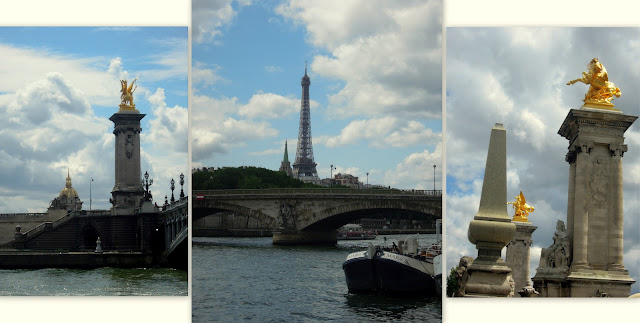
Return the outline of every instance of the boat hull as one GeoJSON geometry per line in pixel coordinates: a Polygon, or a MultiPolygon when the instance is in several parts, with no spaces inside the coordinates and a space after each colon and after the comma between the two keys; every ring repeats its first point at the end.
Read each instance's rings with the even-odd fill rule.
{"type": "Polygon", "coordinates": [[[381,255],[374,258],[376,275],[379,281],[380,291],[387,293],[400,293],[404,294],[413,293],[418,293],[428,295],[435,294],[435,280],[431,274],[433,271],[433,264],[429,262],[394,253],[384,252],[381,255]]]}
{"type": "Polygon", "coordinates": [[[363,251],[350,254],[342,266],[345,276],[349,292],[356,293],[376,292],[378,290],[373,263],[373,259],[369,258],[366,251],[363,251]]]}
{"type": "Polygon", "coordinates": [[[367,259],[364,252],[353,253],[349,255],[343,266],[349,291],[353,293],[373,293],[380,292],[388,294],[400,293],[403,294],[414,294],[429,295],[438,294],[436,280],[433,275],[434,271],[433,264],[430,260],[424,261],[400,254],[390,252],[378,251],[371,259],[367,259]]]}

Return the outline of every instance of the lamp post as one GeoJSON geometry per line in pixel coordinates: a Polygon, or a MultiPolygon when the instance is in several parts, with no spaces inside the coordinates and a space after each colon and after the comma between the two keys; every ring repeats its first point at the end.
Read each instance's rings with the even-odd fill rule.
{"type": "Polygon", "coordinates": [[[369,187],[368,180],[369,172],[366,173],[367,177],[367,185],[366,186],[368,190],[369,187]]]}
{"type": "Polygon", "coordinates": [[[91,178],[90,183],[90,212],[92,209],[92,186],[93,178],[91,178]]]}
{"type": "Polygon", "coordinates": [[[434,163],[433,167],[434,171],[433,181],[434,179],[434,189],[433,187],[434,192],[434,194],[436,189],[435,182],[435,178],[436,180],[435,175],[436,166],[434,163]]]}
{"type": "Polygon", "coordinates": [[[184,181],[184,177],[183,173],[181,173],[180,178],[180,182],[181,188],[180,197],[181,199],[185,197],[183,189],[184,181]]]}
{"type": "Polygon", "coordinates": [[[149,175],[147,171],[146,171],[144,175],[144,179],[142,181],[143,187],[145,188],[144,199],[146,201],[152,201],[152,196],[150,192],[149,187],[150,186],[153,184],[153,179],[149,180],[149,175]]]}
{"type": "Polygon", "coordinates": [[[171,179],[170,184],[172,185],[170,186],[172,193],[171,198],[171,202],[172,204],[175,200],[174,195],[175,183],[174,179],[171,179]]]}
{"type": "Polygon", "coordinates": [[[333,182],[333,178],[332,173],[334,165],[332,163],[330,166],[330,187],[332,187],[333,182]]]}

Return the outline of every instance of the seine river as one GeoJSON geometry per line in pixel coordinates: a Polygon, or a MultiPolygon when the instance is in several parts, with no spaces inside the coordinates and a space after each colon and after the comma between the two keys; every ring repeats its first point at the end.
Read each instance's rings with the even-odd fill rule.
{"type": "MultiPolygon", "coordinates": [[[[440,298],[406,298],[349,294],[341,266],[349,253],[361,250],[367,246],[367,241],[340,241],[336,247],[285,247],[273,246],[270,238],[193,238],[192,255],[192,322],[231,321],[285,322],[312,321],[363,321],[398,322],[407,321],[442,322],[442,307],[440,298]]],[[[435,235],[421,235],[419,241],[422,246],[435,241],[435,235]]],[[[387,245],[396,240],[407,236],[387,236],[387,245]]],[[[372,243],[382,245],[384,239],[380,236],[372,243]]]]}
{"type": "Polygon", "coordinates": [[[100,296],[123,295],[129,296],[146,295],[161,295],[180,296],[188,294],[188,275],[186,271],[162,268],[146,269],[133,269],[101,268],[89,270],[49,268],[51,269],[21,270],[0,270],[0,296],[24,295],[29,296],[76,296],[85,295],[100,296]]]}

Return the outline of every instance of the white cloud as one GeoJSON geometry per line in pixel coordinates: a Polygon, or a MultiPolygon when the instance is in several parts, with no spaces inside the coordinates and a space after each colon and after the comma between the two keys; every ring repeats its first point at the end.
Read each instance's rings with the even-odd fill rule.
{"type": "Polygon", "coordinates": [[[192,74],[191,72],[192,81],[195,86],[202,86],[207,87],[215,84],[219,82],[230,82],[223,77],[219,75],[219,71],[222,70],[220,66],[213,64],[212,68],[208,68],[206,64],[199,62],[195,62],[192,67],[192,74]]]}
{"type": "Polygon", "coordinates": [[[173,79],[187,80],[188,74],[188,44],[186,38],[177,38],[173,39],[169,39],[154,42],[166,50],[146,57],[146,59],[149,63],[157,65],[152,69],[141,70],[136,73],[146,82],[154,82],[173,79]]]}
{"type": "Polygon", "coordinates": [[[83,93],[74,87],[59,73],[48,73],[45,78],[32,83],[17,91],[12,102],[7,107],[7,111],[13,120],[25,119],[36,125],[49,120],[53,114],[61,114],[65,113],[74,114],[85,114],[89,109],[89,104],[83,93]]]}
{"type": "Polygon", "coordinates": [[[285,97],[272,93],[255,93],[247,104],[240,107],[238,113],[238,115],[253,119],[260,118],[274,119],[283,117],[292,114],[299,113],[300,105],[300,100],[292,97],[285,97]]]}
{"type": "Polygon", "coordinates": [[[271,73],[282,72],[282,68],[279,66],[273,66],[269,65],[264,67],[267,72],[271,73]]]}
{"type": "MultiPolygon", "coordinates": [[[[385,184],[402,189],[413,189],[426,190],[433,189],[434,179],[434,170],[433,165],[442,165],[442,145],[438,144],[433,152],[427,150],[417,153],[413,153],[406,157],[397,165],[395,170],[389,170],[385,172],[384,180],[385,184]],[[399,185],[403,185],[401,188],[399,185]]],[[[442,167],[436,167],[435,181],[436,185],[436,189],[441,188],[442,167]]]]}
{"type": "Polygon", "coordinates": [[[165,101],[164,88],[158,88],[154,94],[148,97],[148,100],[152,106],[153,119],[149,121],[150,128],[147,134],[142,136],[148,137],[149,142],[152,142],[157,150],[164,150],[175,151],[184,153],[184,160],[186,160],[188,128],[188,109],[179,106],[167,107],[165,101]]]}
{"type": "MultiPolygon", "coordinates": [[[[69,81],[61,73],[51,73],[21,88],[9,96],[13,99],[0,107],[0,154],[4,160],[0,165],[0,173],[3,179],[0,189],[3,201],[1,205],[3,212],[25,212],[25,208],[34,211],[44,211],[50,202],[64,185],[67,169],[71,172],[72,179],[81,180],[77,188],[87,182],[87,176],[91,176],[100,181],[103,192],[110,192],[113,184],[104,182],[106,178],[113,178],[113,163],[105,161],[101,156],[113,154],[112,139],[109,135],[110,121],[94,115],[83,92],[73,88],[69,81]]],[[[104,202],[103,198],[97,197],[98,201],[104,202]]],[[[82,200],[88,198],[81,195],[82,200]]]]}
{"type": "Polygon", "coordinates": [[[227,115],[240,110],[242,106],[237,102],[237,98],[227,98],[217,99],[205,96],[197,95],[192,95],[192,125],[191,129],[192,147],[192,160],[196,162],[202,162],[204,159],[213,158],[218,154],[226,154],[234,147],[241,147],[245,146],[247,141],[261,139],[275,136],[279,133],[269,123],[262,121],[254,121],[235,118],[227,115]]]}
{"type": "MultiPolygon", "coordinates": [[[[211,42],[216,43],[222,35],[221,29],[226,25],[230,23],[237,13],[233,9],[231,5],[232,0],[194,0],[192,4],[193,40],[197,43],[211,42]]],[[[250,1],[240,1],[240,5],[249,5],[250,1]]]]}
{"type": "Polygon", "coordinates": [[[366,140],[370,142],[369,146],[376,147],[406,147],[418,144],[430,143],[439,140],[440,135],[435,133],[430,129],[425,127],[422,123],[415,121],[408,121],[389,116],[390,117],[377,118],[366,120],[356,120],[351,122],[343,128],[340,134],[334,137],[322,136],[317,138],[319,143],[323,143],[328,147],[333,147],[356,144],[361,140],[366,140]]]}
{"type": "Polygon", "coordinates": [[[337,78],[346,82],[344,88],[329,97],[329,113],[342,118],[356,115],[377,116],[393,115],[414,118],[439,118],[441,113],[441,23],[442,9],[440,1],[414,1],[399,3],[384,1],[325,1],[321,2],[291,1],[277,8],[276,12],[289,19],[306,27],[308,40],[315,46],[329,50],[331,55],[316,55],[311,65],[314,72],[328,78],[337,78]]]}

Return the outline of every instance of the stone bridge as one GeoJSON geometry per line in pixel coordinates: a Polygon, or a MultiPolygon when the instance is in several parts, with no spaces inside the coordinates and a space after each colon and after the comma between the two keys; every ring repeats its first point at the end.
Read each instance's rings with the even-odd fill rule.
{"type": "Polygon", "coordinates": [[[441,218],[442,202],[441,191],[425,190],[341,189],[316,188],[311,189],[270,189],[193,191],[193,221],[220,212],[229,211],[239,215],[249,216],[257,219],[273,230],[273,244],[336,244],[336,229],[343,225],[364,217],[381,217],[387,212],[394,210],[441,218]]]}
{"type": "Polygon", "coordinates": [[[161,213],[161,222],[164,228],[164,234],[165,250],[162,262],[166,262],[178,268],[187,270],[188,260],[188,197],[186,196],[167,205],[161,213]]]}
{"type": "MultiPolygon", "coordinates": [[[[153,266],[158,263],[185,270],[188,263],[188,197],[184,197],[160,208],[147,201],[132,214],[118,214],[112,210],[75,211],[53,221],[46,221],[25,231],[19,226],[14,229],[13,240],[0,245],[0,249],[12,257],[9,262],[0,256],[0,268],[27,268],[72,267],[86,268],[106,266],[127,267],[153,266]],[[16,256],[21,252],[64,254],[66,256],[53,259],[34,256],[22,259],[16,256]],[[97,238],[101,240],[101,253],[97,252],[97,238]],[[78,258],[80,253],[87,254],[95,254],[95,256],[78,258]]],[[[42,214],[26,215],[11,215],[11,217],[21,219],[28,216],[43,219],[42,214]]]]}

